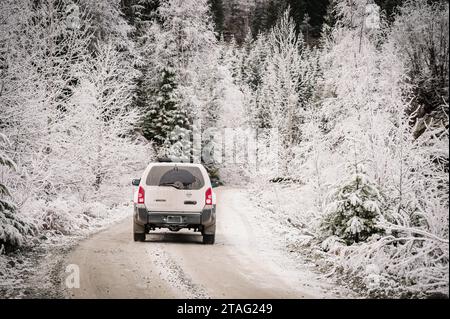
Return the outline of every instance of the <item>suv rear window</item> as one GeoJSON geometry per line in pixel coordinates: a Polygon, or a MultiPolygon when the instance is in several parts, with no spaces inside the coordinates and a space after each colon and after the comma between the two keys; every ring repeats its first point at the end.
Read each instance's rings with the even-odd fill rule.
{"type": "Polygon", "coordinates": [[[204,185],[204,181],[203,176],[201,171],[198,167],[176,166],[153,166],[146,178],[146,184],[149,186],[165,186],[174,187],[178,189],[191,190],[196,190],[201,189],[204,185]]]}

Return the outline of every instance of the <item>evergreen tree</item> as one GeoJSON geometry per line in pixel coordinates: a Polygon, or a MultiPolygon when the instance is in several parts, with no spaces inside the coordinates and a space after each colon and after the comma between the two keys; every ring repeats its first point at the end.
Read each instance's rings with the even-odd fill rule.
{"type": "Polygon", "coordinates": [[[306,45],[301,35],[297,35],[295,31],[295,25],[287,10],[283,16],[272,30],[268,38],[268,44],[269,52],[265,63],[265,67],[258,90],[256,113],[259,121],[258,127],[277,129],[280,141],[280,155],[284,178],[291,175],[291,171],[296,170],[289,164],[293,157],[292,148],[301,142],[302,126],[304,112],[309,106],[317,78],[317,64],[315,55],[306,45]]]}
{"type": "Polygon", "coordinates": [[[153,102],[149,107],[143,119],[142,128],[144,135],[147,139],[155,141],[158,146],[162,146],[170,140],[176,138],[171,134],[177,131],[181,131],[188,130],[190,127],[188,117],[186,113],[181,107],[180,101],[180,97],[177,92],[177,86],[174,73],[168,69],[164,69],[162,72],[160,84],[155,91],[151,93],[153,96],[153,102]]]}
{"type": "Polygon", "coordinates": [[[398,10],[398,14],[391,27],[390,36],[391,45],[396,48],[396,55],[409,69],[408,78],[414,89],[415,99],[411,102],[411,107],[407,112],[413,116],[413,122],[416,126],[414,134],[416,138],[426,131],[427,125],[439,126],[449,118],[449,112],[445,105],[449,103],[449,17],[449,6],[448,1],[428,1],[407,0],[398,10]]]}
{"type": "Polygon", "coordinates": [[[397,8],[405,2],[405,0],[375,0],[374,2],[380,6],[385,12],[387,17],[390,19],[392,19],[397,8]]]}
{"type": "Polygon", "coordinates": [[[381,215],[380,209],[382,198],[375,184],[366,173],[361,165],[358,165],[354,173],[348,180],[341,183],[333,190],[330,203],[327,207],[322,226],[322,230],[324,231],[325,237],[336,236],[342,239],[349,245],[364,241],[372,235],[377,233],[381,233],[381,230],[375,226],[381,215]]]}
{"type": "MultiPolygon", "coordinates": [[[[309,22],[311,27],[309,36],[312,38],[319,38],[320,34],[324,20],[330,0],[304,0],[303,6],[297,14],[296,24],[299,27],[305,19],[305,15],[308,15],[310,19],[309,22]]],[[[289,2],[297,2],[292,0],[289,2]]]]}
{"type": "Polygon", "coordinates": [[[215,32],[216,32],[218,37],[222,36],[222,35],[224,31],[224,17],[223,0],[209,0],[211,11],[214,21],[215,28],[215,32]]]}
{"type": "Polygon", "coordinates": [[[245,56],[242,65],[242,78],[245,84],[246,83],[255,93],[262,83],[262,79],[265,72],[266,65],[266,61],[270,51],[270,47],[268,44],[268,37],[264,34],[259,34],[255,40],[253,41],[249,35],[244,43],[245,56]]]}
{"type": "MultiPolygon", "coordinates": [[[[220,45],[222,49],[222,56],[220,62],[224,65],[228,68],[226,69],[230,71],[234,81],[237,85],[242,79],[242,69],[245,65],[242,60],[245,53],[245,49],[241,49],[237,44],[234,38],[234,36],[228,43],[223,40],[220,45]]],[[[243,47],[245,48],[245,42],[243,47]]]]}
{"type": "Polygon", "coordinates": [[[269,31],[273,27],[274,27],[279,18],[287,7],[285,1],[273,0],[269,0],[267,1],[261,1],[257,2],[251,18],[252,24],[252,33],[256,36],[260,33],[269,31]]]}
{"type": "Polygon", "coordinates": [[[233,0],[224,3],[224,35],[226,40],[230,40],[233,36],[240,45],[244,40],[247,34],[248,30],[252,28],[252,13],[255,8],[255,0],[241,0],[239,1],[233,0]]]}
{"type": "MultiPolygon", "coordinates": [[[[3,250],[9,251],[21,245],[24,243],[24,236],[34,233],[32,227],[16,215],[17,211],[16,205],[10,200],[11,195],[6,185],[5,186],[0,178],[0,255],[3,250]]],[[[9,141],[6,136],[0,133],[0,170],[6,167],[15,170],[17,165],[5,153],[4,148],[9,145],[9,141]]]]}
{"type": "Polygon", "coordinates": [[[169,143],[174,142],[172,146],[179,149],[187,147],[190,143],[190,129],[196,120],[200,120],[202,124],[202,133],[206,126],[214,126],[218,113],[218,107],[222,92],[219,83],[222,76],[219,66],[220,52],[218,48],[214,27],[207,0],[169,0],[162,3],[157,11],[158,16],[146,30],[142,37],[141,52],[145,63],[139,85],[139,93],[137,102],[145,113],[142,123],[143,134],[148,139],[154,140],[158,148],[167,149],[169,143]]]}
{"type": "Polygon", "coordinates": [[[153,20],[158,18],[156,12],[160,5],[160,0],[121,0],[121,9],[127,21],[131,26],[135,27],[134,37],[137,38],[141,35],[143,29],[153,20]]]}
{"type": "Polygon", "coordinates": [[[284,11],[290,8],[291,16],[295,24],[297,33],[303,32],[306,36],[305,30],[302,30],[302,25],[305,20],[306,14],[309,18],[310,27],[308,30],[309,35],[307,39],[317,39],[320,35],[320,31],[324,22],[324,18],[326,14],[327,8],[330,0],[268,0],[266,1],[257,1],[256,6],[251,16],[253,34],[256,35],[261,32],[267,32],[272,28],[283,14],[284,11]]]}

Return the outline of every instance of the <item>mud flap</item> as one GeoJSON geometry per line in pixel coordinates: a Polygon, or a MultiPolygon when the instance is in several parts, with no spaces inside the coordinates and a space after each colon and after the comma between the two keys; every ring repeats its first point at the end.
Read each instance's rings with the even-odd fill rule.
{"type": "Polygon", "coordinates": [[[140,233],[145,233],[145,226],[141,225],[136,223],[136,221],[133,221],[133,231],[135,234],[140,233]]]}
{"type": "Polygon", "coordinates": [[[216,224],[214,223],[215,224],[205,227],[204,227],[202,235],[203,234],[210,235],[214,235],[216,231],[216,224]]]}

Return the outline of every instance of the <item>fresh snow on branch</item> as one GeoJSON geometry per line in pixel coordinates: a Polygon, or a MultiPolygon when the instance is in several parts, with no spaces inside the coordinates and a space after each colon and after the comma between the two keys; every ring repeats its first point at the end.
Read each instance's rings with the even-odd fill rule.
{"type": "Polygon", "coordinates": [[[405,0],[397,6],[362,0],[330,1],[321,30],[311,29],[318,16],[298,14],[303,4],[286,8],[283,1],[245,1],[241,3],[203,0],[120,1],[60,0],[1,0],[0,5],[0,268],[2,255],[22,247],[31,247],[47,239],[86,233],[119,210],[129,209],[123,202],[132,191],[129,181],[158,155],[177,154],[191,161],[197,154],[213,178],[250,189],[257,204],[283,228],[287,249],[315,262],[323,272],[352,286],[366,297],[420,297],[448,295],[449,253],[449,127],[448,88],[449,60],[448,1],[405,0]]]}

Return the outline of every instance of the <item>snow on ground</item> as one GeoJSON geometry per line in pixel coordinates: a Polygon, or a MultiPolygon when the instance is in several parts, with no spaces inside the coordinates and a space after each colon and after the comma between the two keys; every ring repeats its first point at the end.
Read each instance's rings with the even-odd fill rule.
{"type": "MultiPolygon", "coordinates": [[[[288,210],[288,205],[283,205],[279,201],[288,199],[280,197],[280,189],[259,189],[258,193],[255,189],[249,189],[241,189],[241,192],[236,195],[234,202],[245,209],[249,223],[253,224],[254,230],[253,235],[256,236],[255,241],[258,245],[258,251],[263,255],[269,257],[268,264],[272,264],[275,271],[282,271],[286,273],[281,277],[292,278],[302,290],[316,296],[324,298],[342,298],[349,297],[354,298],[358,296],[348,288],[343,286],[340,286],[324,275],[314,257],[301,253],[295,245],[301,240],[306,239],[305,230],[296,227],[294,222],[297,210],[292,207],[288,210]]],[[[295,201],[288,200],[283,203],[286,203],[299,204],[295,201]]],[[[275,188],[279,187],[274,185],[275,188]]]]}
{"type": "MultiPolygon", "coordinates": [[[[301,185],[277,183],[266,183],[268,184],[254,186],[249,189],[252,200],[256,202],[265,216],[262,223],[267,226],[271,224],[268,220],[273,220],[272,224],[277,226],[272,228],[283,238],[279,242],[281,246],[293,256],[300,264],[305,263],[320,274],[319,278],[328,278],[338,284],[344,290],[352,290],[351,295],[366,298],[407,298],[419,296],[433,298],[447,298],[443,292],[424,291],[424,287],[418,287],[415,295],[410,293],[400,274],[393,276],[383,266],[383,260],[377,255],[368,261],[361,259],[366,258],[365,252],[377,250],[377,244],[370,248],[370,244],[362,243],[361,245],[345,246],[341,252],[339,244],[328,241],[320,242],[320,234],[314,234],[315,229],[319,229],[320,221],[314,201],[313,190],[307,185],[301,185]],[[355,249],[348,259],[343,258],[351,249],[355,249]],[[323,245],[336,246],[327,252],[328,248],[323,245]],[[351,264],[351,269],[346,263],[351,264]]],[[[404,264],[411,262],[406,254],[404,264]]],[[[428,270],[431,274],[433,270],[431,266],[428,270]]],[[[383,248],[378,248],[381,253],[383,248]]],[[[399,254],[405,254],[399,250],[399,254]]]]}
{"type": "Polygon", "coordinates": [[[53,236],[46,239],[40,244],[30,250],[22,251],[17,252],[8,256],[2,256],[0,259],[0,268],[4,271],[0,273],[0,298],[49,298],[60,297],[59,292],[56,288],[59,284],[58,279],[59,273],[54,273],[54,270],[59,269],[58,265],[68,251],[69,251],[82,240],[131,215],[132,211],[132,207],[128,202],[121,205],[107,209],[101,213],[104,218],[95,220],[95,223],[90,228],[79,234],[70,236],[53,236]]]}
{"type": "Polygon", "coordinates": [[[110,185],[101,189],[100,196],[94,200],[87,202],[60,199],[48,204],[38,202],[32,203],[36,215],[51,211],[57,211],[56,216],[67,216],[66,220],[57,220],[66,231],[71,229],[71,233],[58,232],[53,229],[48,231],[42,230],[34,240],[30,247],[19,250],[11,255],[0,255],[0,298],[55,298],[62,297],[59,291],[59,266],[66,254],[82,240],[120,221],[132,214],[132,188],[130,184],[131,178],[138,176],[125,174],[115,185],[110,185]],[[78,223],[76,228],[72,229],[65,224],[75,221],[79,222],[82,218],[84,223],[78,223]]]}
{"type": "Polygon", "coordinates": [[[324,253],[321,249],[313,244],[314,235],[312,227],[317,220],[314,214],[311,190],[307,187],[275,183],[271,183],[263,187],[250,187],[247,196],[258,207],[251,216],[263,231],[265,244],[275,248],[280,256],[273,256],[293,269],[304,276],[302,283],[307,287],[319,288],[326,298],[358,298],[363,296],[347,283],[343,281],[338,281],[327,274],[328,269],[324,253]]]}
{"type": "Polygon", "coordinates": [[[215,245],[202,245],[200,234],[185,230],[175,233],[165,230],[152,231],[147,237],[147,242],[133,242],[130,236],[132,224],[125,220],[83,242],[65,258],[66,264],[77,264],[82,275],[80,279],[80,289],[68,289],[67,296],[73,298],[230,298],[277,298],[335,298],[344,296],[339,287],[317,276],[311,268],[299,259],[292,259],[288,251],[284,249],[283,237],[272,230],[276,222],[266,217],[254,203],[248,200],[249,195],[246,189],[230,187],[221,187],[216,190],[218,203],[217,210],[217,236],[215,245]]]}
{"type": "MultiPolygon", "coordinates": [[[[243,223],[234,223],[235,227],[231,230],[233,236],[226,236],[237,250],[242,249],[247,253],[257,254],[253,258],[264,263],[264,267],[279,275],[280,278],[289,278],[290,284],[307,294],[321,298],[329,298],[356,297],[350,290],[337,285],[323,275],[312,257],[308,258],[291,247],[295,240],[301,237],[301,232],[289,222],[287,213],[283,210],[278,208],[278,204],[262,206],[262,199],[269,201],[277,193],[270,189],[264,190],[257,196],[250,190],[241,187],[238,191],[232,191],[233,199],[226,198],[227,205],[247,214],[240,214],[243,223]],[[248,232],[246,225],[252,225],[248,232]],[[243,245],[252,245],[252,247],[240,247],[243,245]]],[[[92,219],[91,227],[76,235],[68,236],[50,236],[32,250],[27,252],[19,252],[7,258],[1,258],[7,271],[1,275],[0,295],[4,298],[65,298],[60,288],[61,273],[66,256],[82,240],[99,231],[119,222],[131,214],[131,186],[125,186],[120,189],[116,189],[116,201],[109,202],[109,206],[97,203],[99,218],[92,219]]],[[[228,227],[225,219],[223,227],[228,227]]]]}

